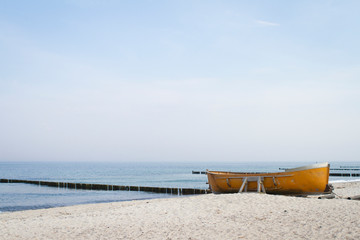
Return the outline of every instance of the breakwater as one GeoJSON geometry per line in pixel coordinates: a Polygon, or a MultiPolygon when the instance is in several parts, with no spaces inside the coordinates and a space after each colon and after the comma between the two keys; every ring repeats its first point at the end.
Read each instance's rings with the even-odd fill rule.
{"type": "Polygon", "coordinates": [[[329,173],[329,176],[344,177],[359,177],[360,175],[360,173],[329,173]]]}
{"type": "Polygon", "coordinates": [[[56,187],[61,188],[88,190],[114,191],[139,191],[157,193],[162,193],[178,195],[186,195],[205,194],[210,193],[210,189],[203,189],[181,188],[174,188],[158,187],[136,186],[111,185],[103,184],[78,183],[60,182],[40,181],[30,180],[8,179],[0,179],[0,183],[18,183],[33,184],[41,186],[56,187]]]}

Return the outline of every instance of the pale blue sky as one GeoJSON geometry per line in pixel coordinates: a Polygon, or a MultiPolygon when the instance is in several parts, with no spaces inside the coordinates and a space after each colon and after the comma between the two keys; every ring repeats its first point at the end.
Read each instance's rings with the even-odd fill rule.
{"type": "Polygon", "coordinates": [[[278,161],[360,161],[360,121],[360,28],[359,1],[137,1],[111,1],[89,0],[39,1],[1,0],[0,8],[0,161],[278,161]]]}

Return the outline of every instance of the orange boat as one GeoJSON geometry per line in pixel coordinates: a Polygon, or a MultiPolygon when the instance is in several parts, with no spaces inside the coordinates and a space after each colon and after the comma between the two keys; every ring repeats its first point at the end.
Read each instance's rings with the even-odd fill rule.
{"type": "Polygon", "coordinates": [[[330,165],[327,163],[320,163],[302,167],[287,169],[283,172],[267,173],[257,173],[235,172],[207,171],[208,181],[211,189],[213,193],[231,193],[252,191],[259,192],[264,192],[274,194],[302,194],[306,195],[313,194],[321,194],[329,191],[328,182],[330,165]]]}

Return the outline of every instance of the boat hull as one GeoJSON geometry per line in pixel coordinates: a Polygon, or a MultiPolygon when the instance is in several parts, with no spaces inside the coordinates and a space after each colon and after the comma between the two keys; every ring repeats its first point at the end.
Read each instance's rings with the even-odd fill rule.
{"type": "Polygon", "coordinates": [[[246,178],[248,180],[246,183],[246,191],[259,191],[259,186],[258,181],[253,180],[256,179],[261,180],[266,193],[277,194],[307,194],[305,195],[314,194],[320,194],[326,192],[329,176],[329,163],[322,163],[286,170],[285,172],[265,173],[243,173],[231,172],[207,171],[209,186],[213,193],[238,193],[246,178]]]}

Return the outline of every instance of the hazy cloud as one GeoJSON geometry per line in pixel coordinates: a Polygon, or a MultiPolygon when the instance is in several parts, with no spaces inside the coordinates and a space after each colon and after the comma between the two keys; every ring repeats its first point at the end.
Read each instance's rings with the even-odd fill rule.
{"type": "Polygon", "coordinates": [[[280,24],[273,22],[266,21],[260,20],[258,20],[255,22],[263,26],[280,26],[280,24]]]}

